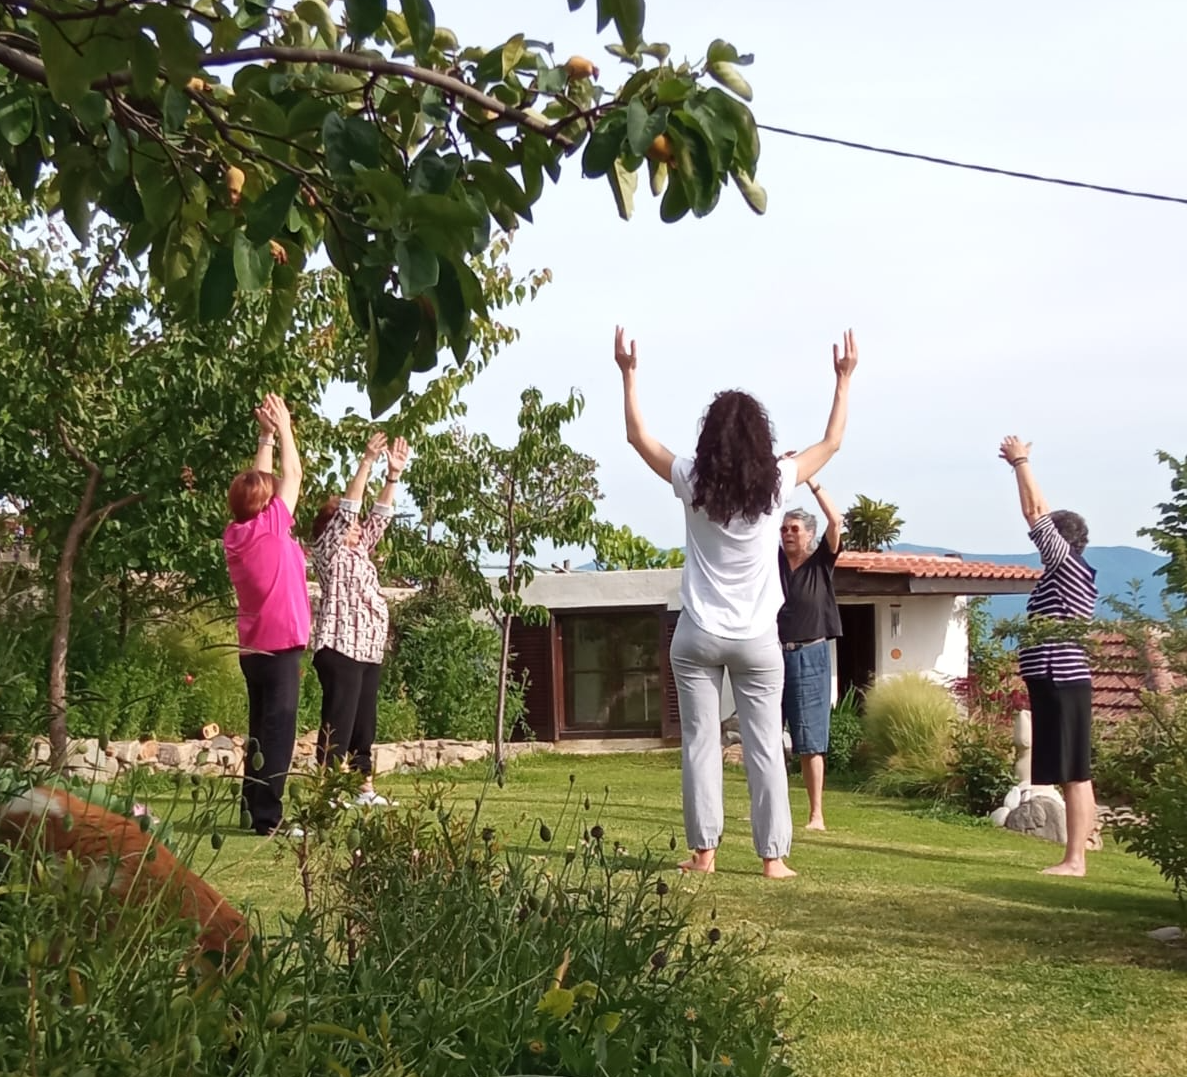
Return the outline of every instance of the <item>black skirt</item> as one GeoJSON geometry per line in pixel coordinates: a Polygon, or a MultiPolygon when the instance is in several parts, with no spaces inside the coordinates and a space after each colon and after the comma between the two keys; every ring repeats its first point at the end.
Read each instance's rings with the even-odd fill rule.
{"type": "Polygon", "coordinates": [[[1058,785],[1091,779],[1092,686],[1090,681],[1059,683],[1047,678],[1026,679],[1032,715],[1032,747],[1031,782],[1035,785],[1058,785]]]}

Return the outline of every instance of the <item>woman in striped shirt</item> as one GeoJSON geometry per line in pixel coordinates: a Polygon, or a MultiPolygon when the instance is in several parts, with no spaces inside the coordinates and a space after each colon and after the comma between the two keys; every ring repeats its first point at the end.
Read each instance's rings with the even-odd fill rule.
{"type": "MultiPolygon", "coordinates": [[[[1054,625],[1036,642],[1019,648],[1020,670],[1028,689],[1032,718],[1032,782],[1037,785],[1056,784],[1062,786],[1066,807],[1067,842],[1063,861],[1045,870],[1047,874],[1083,876],[1086,870],[1085,849],[1095,821],[1095,802],[1091,776],[1092,680],[1085,648],[1074,638],[1061,638],[1054,625]]],[[[1029,463],[1030,445],[1011,435],[1002,441],[999,454],[1014,468],[1022,509],[1045,570],[1027,602],[1028,618],[1053,622],[1088,622],[1093,616],[1097,594],[1095,571],[1081,556],[1089,538],[1085,520],[1075,512],[1051,510],[1036,481],[1029,463]]]]}

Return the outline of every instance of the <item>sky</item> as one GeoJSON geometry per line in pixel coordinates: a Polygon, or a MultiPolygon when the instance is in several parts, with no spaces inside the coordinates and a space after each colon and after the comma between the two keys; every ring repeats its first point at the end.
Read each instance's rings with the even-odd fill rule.
{"type": "MultiPolygon", "coordinates": [[[[831,345],[851,326],[861,349],[845,444],[820,477],[842,509],[859,493],[899,505],[904,541],[972,552],[1022,552],[1028,545],[1011,472],[996,456],[1001,436],[1012,432],[1034,442],[1031,465],[1050,502],[1086,516],[1093,544],[1149,546],[1134,533],[1153,522],[1170,480],[1155,451],[1187,452],[1183,414],[1187,391],[1187,207],[986,175],[764,133],[757,177],[769,192],[768,212],[756,217],[731,186],[711,216],[664,225],[643,180],[631,222],[619,220],[606,180],[585,180],[574,157],[514,240],[512,264],[519,271],[549,267],[555,276],[536,301],[508,313],[523,339],[497,357],[468,392],[468,427],[512,441],[519,394],[528,384],[559,400],[574,386],[585,394],[586,412],[570,429],[571,444],[599,460],[600,516],[668,547],[684,543],[680,504],[626,444],[613,344],[616,323],[638,342],[640,399],[650,431],[677,453],[692,454],[699,417],[717,390],[737,387],[757,394],[772,415],[780,449],[803,447],[822,436],[832,393],[831,345]]],[[[649,0],[645,35],[695,62],[717,36],[754,55],[752,108],[760,123],[997,167],[1187,197],[1187,68],[1181,63],[1187,8],[1179,0],[1000,2],[746,0],[730,5],[686,0],[649,0]]],[[[496,45],[515,33],[555,42],[558,59],[582,53],[600,64],[602,85],[617,88],[631,71],[605,52],[614,28],[596,36],[594,0],[572,15],[563,0],[435,0],[438,23],[456,30],[463,44],[496,45]]],[[[352,389],[339,385],[325,401],[328,413],[367,405],[352,389]]]]}

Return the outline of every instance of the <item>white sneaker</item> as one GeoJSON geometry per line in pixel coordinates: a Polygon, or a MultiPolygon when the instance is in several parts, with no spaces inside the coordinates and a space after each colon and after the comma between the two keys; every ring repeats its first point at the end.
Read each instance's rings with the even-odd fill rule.
{"type": "Polygon", "coordinates": [[[359,806],[386,806],[390,803],[386,798],[372,790],[366,790],[359,793],[355,799],[355,804],[359,806]]]}

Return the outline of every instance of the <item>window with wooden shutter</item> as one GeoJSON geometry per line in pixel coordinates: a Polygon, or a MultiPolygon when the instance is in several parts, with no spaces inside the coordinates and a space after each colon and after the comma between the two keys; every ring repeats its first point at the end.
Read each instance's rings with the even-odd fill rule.
{"type": "Polygon", "coordinates": [[[679,617],[679,611],[666,611],[660,620],[663,643],[661,650],[661,656],[663,680],[663,706],[661,718],[661,735],[666,739],[680,739],[681,732],[678,700],[670,662],[670,647],[679,617]]]}
{"type": "MultiPolygon", "coordinates": [[[[525,723],[539,741],[556,741],[558,734],[558,717],[556,711],[554,685],[554,625],[527,625],[517,619],[512,624],[511,642],[512,656],[510,666],[511,675],[519,680],[528,680],[525,695],[525,723]]],[[[523,739],[523,729],[515,731],[515,739],[523,739]]]]}

